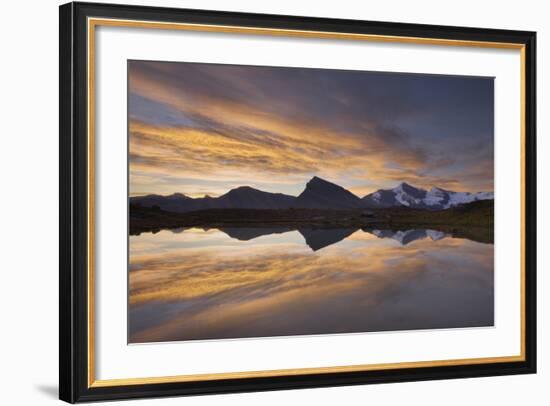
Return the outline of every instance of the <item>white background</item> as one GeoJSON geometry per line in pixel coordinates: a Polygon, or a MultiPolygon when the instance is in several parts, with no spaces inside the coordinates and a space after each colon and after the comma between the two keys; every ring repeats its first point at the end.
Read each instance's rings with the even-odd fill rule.
{"type": "MultiPolygon", "coordinates": [[[[3,265],[0,279],[0,306],[3,325],[0,341],[1,402],[5,404],[40,404],[57,402],[57,266],[58,188],[57,183],[58,77],[58,1],[41,1],[14,2],[3,8],[3,21],[0,26],[2,42],[2,57],[0,81],[3,131],[0,140],[0,169],[2,185],[1,212],[3,265]]],[[[549,57],[545,52],[550,31],[543,2],[530,1],[514,2],[512,6],[500,1],[463,1],[450,3],[423,1],[358,2],[353,0],[336,2],[298,1],[257,2],[233,0],[230,4],[223,1],[152,1],[131,3],[228,10],[348,18],[535,30],[539,33],[538,41],[539,183],[539,207],[550,204],[550,191],[544,185],[544,173],[550,169],[544,158],[550,151],[550,143],[542,136],[548,131],[548,119],[541,114],[549,109],[545,97],[550,91],[544,72],[549,70],[549,57]]],[[[522,376],[352,387],[186,398],[185,403],[192,405],[209,405],[224,404],[245,405],[289,403],[354,404],[374,403],[393,404],[453,405],[472,404],[518,404],[531,400],[531,404],[546,404],[550,395],[548,387],[550,360],[544,345],[549,338],[547,325],[543,321],[550,302],[541,293],[549,290],[548,279],[544,274],[548,260],[542,249],[548,243],[542,227],[550,224],[546,213],[539,209],[539,374],[535,376],[522,376]]],[[[182,399],[142,400],[138,404],[181,404],[182,399]]]]}
{"type": "Polygon", "coordinates": [[[96,163],[96,333],[96,379],[184,375],[188,374],[286,369],[314,367],[508,356],[520,355],[519,287],[520,283],[520,137],[520,51],[456,47],[438,47],[412,44],[378,43],[358,41],[334,41],[263,36],[193,33],[181,31],[148,30],[99,26],[96,30],[96,155],[99,159],[96,163]],[[325,335],[313,337],[289,337],[201,341],[128,346],[126,333],[127,315],[127,297],[120,292],[127,292],[127,173],[126,104],[128,59],[185,61],[270,66],[274,65],[382,71],[391,71],[495,77],[495,271],[495,326],[490,328],[443,329],[420,331],[325,335]]]}

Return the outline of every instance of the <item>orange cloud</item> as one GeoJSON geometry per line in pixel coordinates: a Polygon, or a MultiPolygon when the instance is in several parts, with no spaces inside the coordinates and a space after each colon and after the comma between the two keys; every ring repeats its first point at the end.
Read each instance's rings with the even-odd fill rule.
{"type": "MultiPolygon", "coordinates": [[[[130,118],[130,188],[133,195],[149,191],[164,192],[183,192],[191,195],[204,194],[218,195],[226,192],[231,184],[259,186],[266,183],[292,186],[295,193],[298,184],[302,185],[313,175],[324,177],[350,189],[361,196],[382,187],[392,187],[402,181],[423,187],[437,186],[457,190],[468,190],[479,183],[479,173],[461,180],[447,176],[437,176],[427,173],[428,164],[425,154],[402,137],[397,130],[384,128],[366,117],[359,123],[357,117],[343,113],[338,117],[337,125],[330,126],[301,110],[301,105],[292,106],[292,99],[279,99],[260,92],[240,76],[232,75],[239,68],[228,66],[225,71],[216,70],[216,75],[206,76],[214,82],[188,83],[185,77],[178,78],[180,87],[174,85],[174,78],[166,79],[172,73],[169,64],[155,64],[153,73],[137,69],[130,69],[129,92],[168,107],[196,125],[173,125],[149,124],[136,118],[130,118]],[[222,90],[215,92],[202,92],[200,87],[223,88],[225,82],[238,87],[245,94],[256,94],[254,100],[224,94],[222,90]],[[207,187],[203,184],[200,190],[194,189],[202,181],[218,182],[207,187]],[[179,179],[186,179],[185,185],[191,188],[183,190],[179,179]]],[[[488,190],[492,190],[492,178],[481,184],[488,190]]],[[[208,73],[210,68],[206,65],[201,68],[208,73]]],[[[341,103],[342,97],[335,96],[341,103]]],[[[278,191],[291,191],[284,188],[278,191]]]]}

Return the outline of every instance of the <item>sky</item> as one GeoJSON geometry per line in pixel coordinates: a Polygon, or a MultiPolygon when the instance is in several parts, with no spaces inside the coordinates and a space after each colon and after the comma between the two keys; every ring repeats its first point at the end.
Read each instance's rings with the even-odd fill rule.
{"type": "Polygon", "coordinates": [[[310,178],[318,176],[346,188],[360,197],[382,188],[391,188],[403,182],[428,189],[435,186],[454,191],[493,191],[494,78],[300,68],[270,67],[171,62],[128,61],[128,92],[130,195],[182,193],[191,197],[218,196],[238,186],[249,186],[265,191],[299,195],[310,178]]]}

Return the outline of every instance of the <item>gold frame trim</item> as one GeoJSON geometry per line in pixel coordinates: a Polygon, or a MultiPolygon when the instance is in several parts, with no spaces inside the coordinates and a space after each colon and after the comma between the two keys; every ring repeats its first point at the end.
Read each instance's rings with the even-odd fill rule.
{"type": "Polygon", "coordinates": [[[87,274],[88,294],[88,387],[93,388],[132,385],[206,381],[226,379],[242,379],[246,378],[287,376],[385,370],[401,368],[417,368],[515,362],[526,361],[525,293],[525,134],[526,128],[525,117],[526,101],[525,76],[526,50],[524,44],[510,43],[427,38],[333,32],[281,29],[219,25],[160,22],[101,18],[88,18],[87,24],[88,86],[88,266],[87,274]],[[95,29],[98,26],[124,27],[209,32],[308,38],[350,40],[444,46],[454,46],[520,50],[520,69],[521,99],[520,103],[521,169],[521,254],[520,285],[520,354],[515,356],[492,357],[374,364],[290,369],[199,374],[154,377],[95,380],[95,317],[94,238],[95,154],[95,29]]]}

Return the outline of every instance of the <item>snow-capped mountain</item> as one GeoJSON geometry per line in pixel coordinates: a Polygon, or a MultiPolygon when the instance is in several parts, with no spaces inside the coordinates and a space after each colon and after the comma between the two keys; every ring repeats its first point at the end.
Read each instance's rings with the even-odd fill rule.
{"type": "Polygon", "coordinates": [[[145,207],[157,207],[165,211],[179,213],[212,209],[270,209],[274,210],[294,208],[303,209],[326,209],[343,210],[373,208],[397,207],[401,206],[435,210],[445,209],[462,204],[480,200],[493,200],[493,193],[489,192],[470,193],[466,192],[454,192],[434,187],[428,191],[403,183],[392,189],[380,190],[361,198],[344,188],[338,185],[315,176],[307,184],[302,193],[296,197],[279,193],[273,193],[261,191],[248,186],[237,187],[218,197],[192,198],[178,192],[168,196],[154,195],[130,197],[130,203],[145,207]]]}
{"type": "Polygon", "coordinates": [[[368,207],[387,207],[404,206],[413,208],[434,209],[434,210],[445,209],[462,204],[480,200],[490,200],[495,198],[493,192],[479,192],[475,193],[465,192],[455,192],[433,187],[429,191],[414,187],[404,182],[392,189],[381,189],[364,197],[362,199],[368,207]]]}

